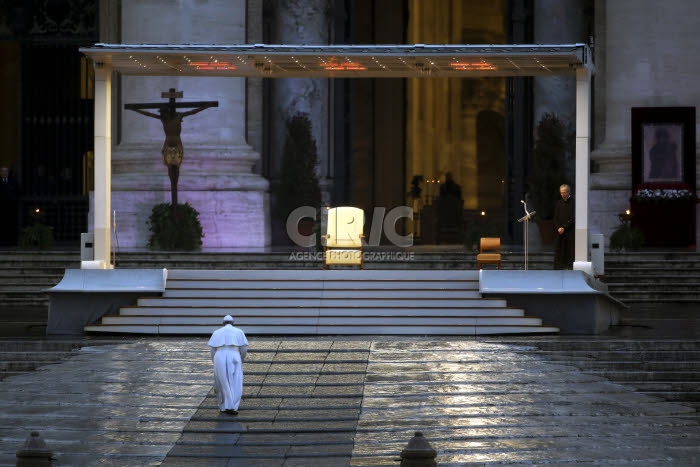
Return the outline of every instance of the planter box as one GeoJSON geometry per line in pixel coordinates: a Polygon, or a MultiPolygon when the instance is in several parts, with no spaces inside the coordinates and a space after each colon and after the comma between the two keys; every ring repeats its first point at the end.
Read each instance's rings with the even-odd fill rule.
{"type": "Polygon", "coordinates": [[[696,200],[641,202],[632,200],[631,205],[632,214],[631,225],[641,230],[644,236],[644,246],[653,247],[687,247],[695,249],[696,209],[696,200]]]}

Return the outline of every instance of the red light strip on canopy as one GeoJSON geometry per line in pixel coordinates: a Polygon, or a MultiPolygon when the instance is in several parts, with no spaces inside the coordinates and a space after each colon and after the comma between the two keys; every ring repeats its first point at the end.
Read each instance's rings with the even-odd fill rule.
{"type": "Polygon", "coordinates": [[[469,62],[455,61],[457,62],[450,62],[451,67],[456,70],[475,70],[480,71],[493,70],[497,69],[493,65],[487,62],[483,62],[483,61],[471,63],[469,62]]]}
{"type": "Polygon", "coordinates": [[[235,70],[237,66],[235,66],[229,62],[221,61],[212,61],[208,62],[204,61],[194,61],[188,63],[189,66],[197,70],[235,70]]]}
{"type": "Polygon", "coordinates": [[[362,71],[367,69],[366,67],[356,62],[349,61],[339,62],[335,60],[331,60],[327,62],[321,62],[321,67],[326,70],[333,71],[362,71]]]}

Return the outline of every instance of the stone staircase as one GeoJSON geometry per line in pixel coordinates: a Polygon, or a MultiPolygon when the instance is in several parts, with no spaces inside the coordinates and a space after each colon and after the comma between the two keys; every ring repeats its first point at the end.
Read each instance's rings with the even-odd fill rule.
{"type": "Polygon", "coordinates": [[[478,270],[309,270],[301,274],[296,270],[188,270],[174,269],[168,271],[167,285],[162,297],[139,298],[135,307],[121,307],[119,315],[103,317],[100,322],[85,328],[87,333],[116,333],[209,335],[219,326],[224,315],[229,314],[235,317],[237,325],[250,335],[474,335],[525,333],[557,333],[559,328],[543,325],[541,318],[525,317],[524,309],[509,308],[505,300],[480,297],[478,270]]]}
{"type": "MultiPolygon", "coordinates": [[[[590,374],[600,376],[643,393],[698,408],[700,397],[700,367],[699,328],[700,299],[693,299],[693,292],[700,289],[695,285],[698,255],[694,253],[641,253],[635,254],[606,254],[606,281],[613,295],[632,306],[622,317],[623,325],[609,336],[575,338],[562,336],[485,337],[484,339],[533,347],[548,360],[575,366],[590,374]],[[640,272],[644,275],[657,274],[667,283],[658,286],[661,291],[672,282],[686,282],[690,293],[666,298],[669,302],[659,302],[660,296],[651,296],[654,285],[643,284],[637,279],[624,280],[640,272]]],[[[47,341],[38,337],[44,334],[48,300],[44,290],[60,282],[65,268],[78,268],[79,252],[0,252],[0,331],[4,339],[0,339],[0,379],[12,374],[25,373],[72,355],[78,346],[115,341],[102,334],[79,341],[47,341]],[[26,291],[18,291],[17,285],[25,287],[26,291]]],[[[289,259],[289,253],[228,255],[134,253],[117,257],[118,267],[155,267],[203,269],[267,268],[290,269],[319,269],[319,262],[289,259]]],[[[416,253],[415,262],[421,261],[421,269],[474,269],[474,255],[455,250],[442,253],[416,253]]],[[[547,269],[551,264],[551,255],[537,254],[529,257],[529,269],[547,269]]],[[[516,253],[505,253],[503,267],[509,269],[522,269],[523,257],[516,253]]],[[[369,262],[367,269],[386,268],[386,264],[369,262]]],[[[405,263],[390,264],[397,270],[405,263]]]]}
{"type": "Polygon", "coordinates": [[[44,308],[48,307],[48,296],[43,292],[58,283],[63,276],[66,268],[80,268],[80,252],[60,251],[0,251],[0,309],[5,310],[13,309],[44,308]]]}
{"type": "Polygon", "coordinates": [[[632,254],[607,254],[606,260],[604,281],[607,285],[611,294],[620,300],[628,304],[641,304],[650,305],[666,303],[677,303],[696,304],[700,313],[700,254],[696,252],[636,252],[632,254]]]}
{"type": "Polygon", "coordinates": [[[75,354],[73,353],[86,343],[83,341],[64,341],[36,339],[9,339],[0,341],[0,380],[13,376],[31,372],[41,366],[56,363],[75,354]]]}
{"type": "MultiPolygon", "coordinates": [[[[533,336],[525,341],[505,338],[498,341],[533,346],[537,349],[534,353],[550,360],[572,365],[591,375],[599,376],[621,385],[631,387],[637,392],[694,407],[697,412],[693,415],[700,423],[700,341],[696,332],[694,339],[662,338],[607,338],[592,340],[577,338],[560,337],[555,340],[539,339],[533,336]]],[[[527,354],[532,355],[532,349],[527,354]]]]}
{"type": "MultiPolygon", "coordinates": [[[[700,309],[700,253],[683,251],[665,252],[642,252],[631,253],[606,253],[605,276],[601,279],[608,285],[611,295],[636,309],[652,311],[668,303],[681,304],[700,309]]],[[[42,334],[47,320],[48,297],[45,291],[60,281],[66,268],[79,268],[79,251],[64,250],[47,252],[39,251],[0,251],[0,323],[4,335],[42,334]]],[[[304,259],[303,252],[241,253],[179,253],[136,252],[116,254],[117,268],[211,269],[218,270],[262,269],[320,269],[320,259],[304,259]]],[[[365,269],[475,270],[475,253],[466,252],[459,246],[443,246],[438,249],[416,249],[411,260],[369,260],[365,269]]],[[[503,269],[524,269],[524,254],[510,251],[505,247],[502,265],[503,269]]],[[[528,269],[550,269],[553,255],[547,253],[529,254],[528,269]]]]}

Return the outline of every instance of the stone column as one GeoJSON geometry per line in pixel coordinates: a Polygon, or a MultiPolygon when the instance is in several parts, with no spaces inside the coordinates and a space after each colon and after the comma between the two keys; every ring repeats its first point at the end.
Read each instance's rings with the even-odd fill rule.
{"type": "MultiPolygon", "coordinates": [[[[246,141],[246,82],[244,78],[174,77],[123,77],[121,81],[121,140],[114,151],[113,166],[112,200],[117,220],[117,238],[119,249],[133,250],[146,247],[150,233],[147,224],[153,205],[170,201],[170,190],[167,170],[160,159],[164,133],[160,120],[122,109],[124,103],[164,102],[160,93],[174,87],[185,94],[179,101],[218,101],[219,105],[183,119],[181,138],[185,149],[178,187],[179,201],[193,206],[199,213],[204,233],[203,248],[251,248],[264,247],[270,244],[268,182],[252,170],[261,157],[246,141]]],[[[212,0],[205,2],[194,0],[171,1],[167,0],[122,0],[122,42],[128,44],[246,44],[246,0],[212,0]]]]}
{"type": "MultiPolygon", "coordinates": [[[[587,43],[584,19],[584,0],[536,0],[534,15],[534,42],[538,44],[560,44],[587,43]]],[[[576,120],[576,78],[572,76],[548,76],[546,77],[535,77],[533,81],[534,119],[535,126],[545,113],[553,113],[573,128],[576,120]]]]}
{"type": "Polygon", "coordinates": [[[112,141],[111,136],[112,70],[111,66],[100,64],[95,64],[95,90],[94,150],[95,172],[94,209],[93,221],[94,245],[94,260],[103,262],[106,268],[111,268],[110,252],[112,247],[111,242],[111,201],[110,197],[111,183],[111,153],[112,141]]]}
{"type": "Polygon", "coordinates": [[[575,262],[587,269],[582,263],[587,263],[587,267],[590,268],[589,253],[589,176],[590,154],[590,89],[591,71],[586,68],[579,68],[576,73],[576,147],[575,151],[576,163],[575,180],[576,184],[575,215],[575,262]]]}
{"type": "MultiPolygon", "coordinates": [[[[534,0],[534,43],[541,44],[568,44],[586,42],[583,16],[584,0],[534,0]]],[[[553,113],[564,123],[573,129],[576,121],[576,76],[540,76],[533,78],[533,97],[534,119],[533,124],[535,128],[545,113],[553,113]]],[[[529,243],[530,252],[545,249],[551,249],[551,245],[546,246],[541,243],[538,223],[534,222],[530,224],[529,243]]],[[[572,154],[567,154],[568,175],[574,178],[578,175],[574,169],[578,159],[572,154]]],[[[579,189],[574,179],[568,179],[560,182],[573,184],[577,198],[577,211],[579,189]]],[[[513,208],[517,213],[520,207],[517,199],[512,199],[513,208]]]]}
{"type": "Polygon", "coordinates": [[[680,0],[657,2],[653,0],[617,0],[609,3],[598,0],[596,6],[596,39],[595,44],[596,78],[596,131],[604,126],[604,138],[596,137],[600,143],[591,154],[594,169],[591,178],[591,224],[608,238],[619,223],[618,214],[629,208],[629,198],[632,192],[631,107],[678,106],[700,106],[700,96],[697,92],[697,80],[691,77],[700,75],[700,62],[688,59],[688,48],[700,41],[700,10],[688,7],[691,2],[680,0]]]}
{"type": "MultiPolygon", "coordinates": [[[[328,79],[323,78],[305,79],[296,79],[285,78],[274,80],[272,84],[270,126],[272,131],[269,147],[270,168],[273,179],[279,174],[286,131],[286,120],[298,111],[308,113],[312,124],[312,135],[315,139],[319,157],[319,173],[324,193],[324,201],[328,201],[328,180],[330,164],[329,134],[329,92],[328,79]]],[[[328,44],[328,2],[324,0],[281,0],[274,3],[272,41],[279,44],[294,44],[309,45],[328,44]]]]}

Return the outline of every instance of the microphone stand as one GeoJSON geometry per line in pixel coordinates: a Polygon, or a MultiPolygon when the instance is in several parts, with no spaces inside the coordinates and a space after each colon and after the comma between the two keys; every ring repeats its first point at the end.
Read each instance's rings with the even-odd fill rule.
{"type": "Polygon", "coordinates": [[[524,200],[520,200],[524,207],[525,216],[521,217],[517,222],[525,222],[524,231],[524,269],[527,270],[528,268],[528,231],[529,221],[532,216],[536,213],[536,211],[528,212],[526,204],[524,200]]]}

